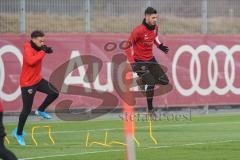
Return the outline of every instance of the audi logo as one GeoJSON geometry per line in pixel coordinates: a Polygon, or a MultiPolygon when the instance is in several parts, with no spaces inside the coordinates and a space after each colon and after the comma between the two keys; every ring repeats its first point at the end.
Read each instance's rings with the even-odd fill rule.
{"type": "Polygon", "coordinates": [[[1,48],[0,49],[0,98],[3,100],[8,101],[12,101],[16,99],[20,94],[21,93],[20,90],[20,86],[12,93],[6,93],[3,91],[3,87],[5,79],[5,70],[4,63],[2,57],[3,55],[7,53],[11,53],[15,55],[20,63],[22,67],[23,60],[22,59],[22,55],[19,49],[12,45],[6,45],[1,48]]]}
{"type": "Polygon", "coordinates": [[[240,52],[240,45],[235,45],[230,48],[230,49],[227,47],[223,45],[218,45],[213,48],[213,49],[206,45],[201,45],[195,49],[191,46],[187,45],[182,45],[177,51],[173,59],[172,68],[172,75],[175,86],[178,92],[184,96],[189,96],[196,92],[201,95],[204,96],[208,95],[214,92],[219,95],[223,95],[230,91],[235,94],[238,95],[240,94],[240,88],[238,88],[234,86],[235,74],[235,66],[233,57],[234,53],[240,52]],[[177,66],[179,58],[184,54],[189,54],[190,52],[191,56],[189,71],[191,84],[191,87],[186,89],[187,88],[182,87],[177,76],[177,66]],[[209,56],[207,70],[207,74],[209,82],[209,84],[208,88],[203,88],[200,86],[201,72],[201,62],[199,56],[199,54],[206,54],[206,52],[209,56]],[[219,67],[218,65],[217,56],[215,56],[219,53],[224,53],[226,56],[224,64],[224,75],[226,83],[226,86],[221,88],[217,86],[218,74],[219,67]],[[194,74],[194,66],[196,70],[194,74]],[[229,71],[229,67],[231,68],[231,72],[229,71]]]}

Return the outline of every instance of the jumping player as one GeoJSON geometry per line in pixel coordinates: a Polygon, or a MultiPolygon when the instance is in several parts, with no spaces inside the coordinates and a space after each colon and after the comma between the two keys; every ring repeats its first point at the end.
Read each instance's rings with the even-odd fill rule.
{"type": "Polygon", "coordinates": [[[153,106],[154,88],[156,84],[167,85],[169,82],[168,78],[161,67],[156,60],[153,55],[153,43],[163,52],[167,54],[169,50],[167,46],[160,42],[158,38],[158,26],[156,25],[157,19],[157,12],[153,7],[148,7],[145,11],[145,17],[142,22],[142,24],[136,27],[132,32],[130,38],[129,36],[129,41],[132,46],[133,50],[133,56],[131,48],[128,48],[126,51],[127,57],[133,59],[133,71],[137,73],[139,77],[137,80],[137,83],[143,94],[146,95],[148,108],[148,112],[155,117],[157,116],[153,106]]]}
{"type": "Polygon", "coordinates": [[[45,109],[57,98],[59,94],[56,88],[50,83],[46,80],[41,77],[42,61],[46,54],[50,54],[54,52],[51,47],[44,45],[45,36],[43,32],[36,30],[31,33],[31,41],[24,43],[23,65],[20,80],[21,92],[22,96],[23,106],[19,119],[18,126],[13,132],[13,135],[16,139],[19,144],[24,146],[25,145],[24,137],[25,133],[23,131],[24,126],[28,116],[32,109],[33,100],[35,95],[37,91],[47,94],[47,96],[43,102],[35,112],[35,114],[43,118],[48,119],[53,118],[49,114],[45,112],[45,109]]]}

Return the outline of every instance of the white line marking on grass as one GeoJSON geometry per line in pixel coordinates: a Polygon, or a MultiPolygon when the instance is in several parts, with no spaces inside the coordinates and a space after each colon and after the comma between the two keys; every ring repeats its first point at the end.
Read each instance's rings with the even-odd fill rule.
{"type": "MultiPolygon", "coordinates": [[[[66,154],[60,154],[38,157],[34,157],[26,158],[18,159],[21,160],[28,160],[41,159],[50,158],[59,157],[72,156],[76,156],[90,154],[106,153],[113,152],[121,152],[126,150],[124,149],[118,149],[114,150],[103,150],[99,151],[85,152],[80,153],[66,154]]],[[[150,147],[137,147],[137,149],[147,150],[149,149],[153,149],[168,148],[179,147],[190,146],[201,145],[214,144],[225,143],[232,142],[236,141],[234,142],[240,141],[240,140],[223,140],[225,141],[221,141],[205,142],[191,143],[175,145],[162,146],[150,147]]]]}
{"type": "Polygon", "coordinates": [[[86,152],[80,153],[66,154],[53,155],[38,157],[24,158],[18,160],[26,160],[41,159],[50,158],[57,157],[72,156],[82,155],[91,154],[103,153],[114,152],[124,151],[123,149],[119,149],[117,150],[107,150],[105,151],[101,150],[103,151],[98,151],[86,152]]]}
{"type": "MultiPolygon", "coordinates": [[[[208,125],[213,125],[230,124],[240,124],[240,122],[216,122],[214,123],[192,123],[176,124],[162,124],[153,126],[153,128],[171,127],[175,127],[188,126],[193,126],[191,125],[195,126],[208,125]]],[[[82,130],[77,130],[73,131],[75,130],[63,131],[52,131],[51,133],[57,134],[68,133],[80,133],[90,131],[88,132],[95,131],[114,131],[121,130],[124,128],[103,128],[99,129],[94,129],[84,130],[86,129],[82,130]]],[[[147,128],[150,126],[141,126],[139,127],[137,126],[134,128],[139,129],[147,128]]],[[[34,133],[37,134],[46,134],[49,132],[41,132],[39,133],[34,133]]]]}
{"type": "Polygon", "coordinates": [[[142,148],[145,149],[152,149],[167,148],[179,147],[190,146],[200,145],[215,144],[225,143],[234,142],[239,142],[240,140],[226,140],[222,141],[215,141],[207,143],[208,142],[203,142],[193,143],[183,144],[168,146],[162,146],[150,147],[142,148]]]}

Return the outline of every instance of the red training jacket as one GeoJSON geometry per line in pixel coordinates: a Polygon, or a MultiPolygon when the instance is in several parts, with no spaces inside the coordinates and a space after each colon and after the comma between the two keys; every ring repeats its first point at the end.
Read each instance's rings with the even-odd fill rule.
{"type": "Polygon", "coordinates": [[[37,51],[33,48],[32,47],[30,42],[26,42],[24,45],[23,62],[22,70],[20,78],[20,86],[23,87],[31,86],[37,84],[42,78],[41,74],[42,60],[46,53],[43,51],[37,51]]]}
{"type": "Polygon", "coordinates": [[[151,60],[153,57],[153,51],[152,53],[153,48],[153,44],[155,44],[159,47],[160,43],[158,40],[158,26],[156,25],[154,30],[150,30],[143,24],[142,24],[138,26],[132,31],[131,35],[128,40],[131,42],[133,49],[133,58],[131,52],[131,48],[126,49],[126,53],[131,64],[132,61],[133,63],[133,59],[142,60],[151,60]]]}

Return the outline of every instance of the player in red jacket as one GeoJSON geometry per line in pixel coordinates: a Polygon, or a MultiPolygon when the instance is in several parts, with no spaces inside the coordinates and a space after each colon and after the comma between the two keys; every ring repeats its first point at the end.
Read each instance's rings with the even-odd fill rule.
{"type": "Polygon", "coordinates": [[[6,135],[3,124],[3,107],[1,103],[1,100],[0,103],[0,158],[2,158],[4,160],[17,160],[16,156],[9,150],[5,147],[4,142],[4,138],[6,135]]]}
{"type": "Polygon", "coordinates": [[[18,124],[18,128],[13,131],[13,135],[17,140],[20,145],[26,145],[23,138],[25,134],[24,135],[23,129],[28,116],[32,109],[33,100],[35,95],[37,91],[47,94],[47,96],[43,102],[35,112],[35,114],[42,117],[42,118],[51,119],[51,116],[45,112],[45,109],[57,98],[59,94],[56,88],[50,83],[47,80],[43,79],[41,75],[42,61],[46,54],[54,53],[52,49],[44,44],[45,36],[43,32],[37,30],[32,32],[30,41],[24,44],[23,63],[22,70],[20,78],[21,93],[22,93],[23,108],[20,115],[18,124]]]}
{"type": "Polygon", "coordinates": [[[141,25],[137,26],[132,32],[130,38],[129,36],[129,41],[132,46],[133,50],[133,55],[130,47],[125,51],[131,64],[133,62],[133,71],[137,73],[139,77],[137,80],[137,83],[144,94],[147,97],[148,111],[151,115],[155,117],[157,116],[152,104],[153,100],[154,92],[154,88],[156,84],[167,85],[169,82],[168,78],[161,67],[156,60],[153,55],[153,43],[162,51],[167,54],[169,50],[167,46],[160,42],[158,38],[158,26],[156,25],[157,19],[157,12],[153,7],[148,7],[145,11],[145,17],[141,25]]]}

